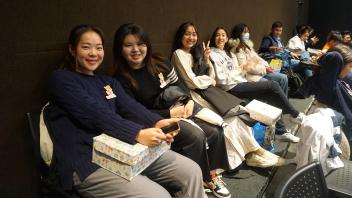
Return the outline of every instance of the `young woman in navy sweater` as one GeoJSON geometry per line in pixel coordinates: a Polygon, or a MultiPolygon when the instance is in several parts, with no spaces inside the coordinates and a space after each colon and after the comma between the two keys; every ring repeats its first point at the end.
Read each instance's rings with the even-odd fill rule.
{"type": "Polygon", "coordinates": [[[69,60],[64,69],[56,70],[50,78],[50,86],[51,102],[53,109],[49,116],[54,148],[59,174],[63,186],[67,191],[73,187],[84,197],[172,197],[204,197],[201,172],[197,164],[191,160],[172,151],[167,151],[139,175],[129,181],[95,165],[91,162],[93,137],[104,133],[131,144],[141,143],[150,147],[156,146],[162,141],[172,142],[174,138],[170,135],[166,135],[159,129],[178,120],[176,119],[162,119],[159,115],[152,113],[143,106],[127,95],[119,83],[110,77],[94,74],[94,72],[102,62],[104,57],[104,45],[103,34],[98,28],[88,25],[79,25],[72,30],[69,39],[69,60]]]}

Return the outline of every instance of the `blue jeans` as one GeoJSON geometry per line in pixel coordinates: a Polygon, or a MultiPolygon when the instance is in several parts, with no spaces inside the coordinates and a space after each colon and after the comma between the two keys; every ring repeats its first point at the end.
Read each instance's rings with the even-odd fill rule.
{"type": "Polygon", "coordinates": [[[260,81],[271,80],[277,82],[287,97],[288,93],[288,80],[287,75],[280,73],[269,73],[265,75],[264,74],[263,78],[260,79],[260,81]]]}
{"type": "Polygon", "coordinates": [[[313,74],[311,69],[304,65],[300,63],[300,60],[292,59],[291,62],[290,66],[294,72],[299,73],[304,79],[308,79],[307,78],[312,76],[313,74]]]}

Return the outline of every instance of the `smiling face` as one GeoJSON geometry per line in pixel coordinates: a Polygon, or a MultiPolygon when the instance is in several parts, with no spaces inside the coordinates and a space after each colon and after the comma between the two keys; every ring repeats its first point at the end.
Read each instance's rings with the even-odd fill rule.
{"type": "Polygon", "coordinates": [[[215,43],[216,47],[223,50],[226,43],[227,43],[228,39],[226,32],[222,29],[218,29],[220,30],[217,30],[215,37],[215,43]]]}
{"type": "Polygon", "coordinates": [[[307,30],[307,32],[305,32],[299,36],[302,41],[306,42],[308,39],[310,34],[307,30]]]}
{"type": "Polygon", "coordinates": [[[138,69],[143,67],[143,62],[146,56],[147,52],[147,45],[143,42],[137,36],[132,34],[128,34],[124,39],[122,47],[122,54],[124,58],[128,64],[132,69],[138,69]]]}
{"type": "Polygon", "coordinates": [[[188,26],[182,38],[182,49],[186,51],[190,51],[190,50],[197,42],[197,36],[198,36],[196,31],[194,27],[192,26],[188,26]]]}
{"type": "Polygon", "coordinates": [[[70,52],[71,54],[74,58],[76,62],[75,70],[78,72],[83,73],[89,75],[93,75],[93,73],[99,66],[102,62],[104,57],[104,50],[101,37],[95,32],[93,31],[88,31],[82,35],[76,47],[70,46],[70,52]]]}

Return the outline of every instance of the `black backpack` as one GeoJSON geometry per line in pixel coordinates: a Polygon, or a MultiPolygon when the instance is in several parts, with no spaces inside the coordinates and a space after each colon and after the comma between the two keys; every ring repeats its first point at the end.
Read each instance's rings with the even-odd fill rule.
{"type": "Polygon", "coordinates": [[[288,81],[288,96],[293,98],[297,98],[297,92],[299,88],[303,85],[304,80],[302,76],[299,73],[293,72],[291,68],[287,67],[283,68],[282,67],[283,73],[284,73],[287,75],[288,81]]]}

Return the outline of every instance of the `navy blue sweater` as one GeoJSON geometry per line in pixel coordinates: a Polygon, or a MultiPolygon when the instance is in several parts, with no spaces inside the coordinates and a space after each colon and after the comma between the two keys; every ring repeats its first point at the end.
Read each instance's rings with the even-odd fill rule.
{"type": "Polygon", "coordinates": [[[56,157],[58,169],[62,185],[65,190],[70,190],[72,187],[72,175],[75,170],[82,181],[93,172],[99,167],[92,163],[92,149],[93,137],[99,135],[104,132],[109,135],[131,144],[136,144],[135,138],[140,129],[152,127],[162,117],[149,111],[143,106],[127,95],[124,90],[118,82],[110,77],[98,75],[91,76],[66,70],[57,70],[52,75],[50,79],[51,109],[47,115],[50,125],[50,132],[52,136],[54,144],[54,152],[56,157]],[[109,99],[105,96],[109,95],[105,87],[109,85],[116,97],[109,99]]]}

